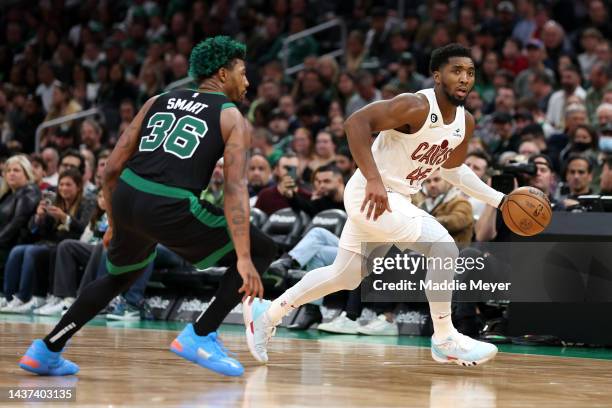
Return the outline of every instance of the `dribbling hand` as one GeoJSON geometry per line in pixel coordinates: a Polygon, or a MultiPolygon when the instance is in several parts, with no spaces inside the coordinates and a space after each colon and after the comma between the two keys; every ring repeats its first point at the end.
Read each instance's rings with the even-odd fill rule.
{"type": "Polygon", "coordinates": [[[249,304],[251,304],[256,296],[263,300],[264,288],[260,276],[255,267],[250,259],[245,259],[243,260],[238,260],[237,265],[238,272],[243,280],[243,284],[238,291],[240,293],[244,293],[242,300],[243,302],[247,297],[251,297],[249,304]]]}
{"type": "Polygon", "coordinates": [[[367,207],[366,219],[370,219],[373,214],[373,220],[375,221],[383,214],[385,210],[392,212],[388,199],[387,192],[381,178],[368,180],[366,186],[365,193],[365,197],[361,207],[362,214],[367,207]]]}

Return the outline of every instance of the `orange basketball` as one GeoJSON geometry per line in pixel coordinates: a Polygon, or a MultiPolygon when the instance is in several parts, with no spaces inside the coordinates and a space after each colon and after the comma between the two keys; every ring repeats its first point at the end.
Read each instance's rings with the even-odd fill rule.
{"type": "Polygon", "coordinates": [[[533,236],[543,231],[548,225],[552,217],[552,211],[549,200],[543,192],[536,188],[532,187],[520,187],[509,194],[506,202],[502,210],[503,219],[508,228],[518,235],[525,236],[533,236]]]}

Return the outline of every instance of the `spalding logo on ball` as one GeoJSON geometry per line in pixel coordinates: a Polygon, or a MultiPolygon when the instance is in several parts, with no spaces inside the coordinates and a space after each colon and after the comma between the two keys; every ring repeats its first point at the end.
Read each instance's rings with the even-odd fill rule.
{"type": "Polygon", "coordinates": [[[533,236],[543,231],[549,224],[552,217],[552,211],[550,203],[548,199],[544,193],[538,189],[533,187],[520,187],[509,194],[505,203],[502,209],[502,214],[504,222],[512,232],[522,236],[533,236]]]}

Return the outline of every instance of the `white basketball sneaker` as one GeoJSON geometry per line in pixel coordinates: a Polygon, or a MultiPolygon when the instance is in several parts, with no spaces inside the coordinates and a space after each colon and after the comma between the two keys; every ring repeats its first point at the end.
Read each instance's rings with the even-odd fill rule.
{"type": "Polygon", "coordinates": [[[346,312],[342,311],[340,315],[337,316],[329,322],[320,324],[316,327],[319,331],[323,331],[331,333],[344,334],[358,334],[359,324],[358,322],[350,319],[346,316],[346,312]]]}
{"type": "Polygon", "coordinates": [[[453,363],[465,366],[475,366],[486,362],[494,358],[498,350],[495,345],[475,340],[462,334],[455,330],[452,334],[442,341],[439,341],[432,337],[431,348],[432,358],[436,361],[442,363],[453,363]]]}
{"type": "Polygon", "coordinates": [[[257,361],[264,363],[268,362],[267,345],[271,338],[276,333],[276,328],[269,319],[266,313],[272,303],[267,300],[262,300],[256,299],[249,305],[249,297],[243,304],[243,315],[246,331],[247,344],[250,352],[257,361]]]}

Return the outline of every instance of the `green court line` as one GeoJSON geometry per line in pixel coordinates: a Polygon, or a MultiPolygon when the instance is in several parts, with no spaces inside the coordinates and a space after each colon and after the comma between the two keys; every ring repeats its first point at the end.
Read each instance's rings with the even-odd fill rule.
{"type": "MultiPolygon", "coordinates": [[[[351,335],[338,335],[320,332],[316,330],[298,331],[289,330],[284,328],[278,328],[275,336],[280,338],[316,341],[333,341],[362,344],[376,344],[393,346],[430,347],[430,341],[429,337],[415,336],[373,336],[351,335]]],[[[527,346],[508,344],[510,345],[498,345],[500,351],[508,353],[531,355],[612,360],[612,348],[562,347],[540,346],[527,346]]],[[[185,326],[186,322],[165,321],[147,321],[125,322],[120,321],[112,322],[102,318],[96,318],[87,324],[96,327],[122,328],[135,329],[179,331],[185,326]]],[[[59,318],[51,317],[18,315],[0,314],[0,322],[25,323],[36,323],[54,325],[59,318]]],[[[220,329],[221,333],[240,336],[244,334],[244,329],[243,325],[223,324],[220,329]]]]}

